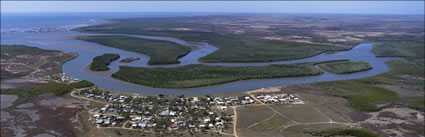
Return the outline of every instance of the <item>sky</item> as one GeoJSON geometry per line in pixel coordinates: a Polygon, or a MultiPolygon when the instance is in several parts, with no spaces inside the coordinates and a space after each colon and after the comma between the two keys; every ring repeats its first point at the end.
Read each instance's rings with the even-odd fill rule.
{"type": "Polygon", "coordinates": [[[1,1],[1,12],[225,12],[234,13],[232,12],[243,13],[329,13],[352,14],[424,14],[424,1],[1,1]]]}

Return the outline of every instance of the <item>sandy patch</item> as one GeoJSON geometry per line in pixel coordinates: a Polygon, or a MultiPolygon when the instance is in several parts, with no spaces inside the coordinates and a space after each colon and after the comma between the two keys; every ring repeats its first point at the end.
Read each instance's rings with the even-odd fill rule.
{"type": "Polygon", "coordinates": [[[250,93],[265,93],[280,92],[281,91],[281,87],[271,87],[267,88],[263,88],[255,90],[249,91],[247,92],[250,93]]]}

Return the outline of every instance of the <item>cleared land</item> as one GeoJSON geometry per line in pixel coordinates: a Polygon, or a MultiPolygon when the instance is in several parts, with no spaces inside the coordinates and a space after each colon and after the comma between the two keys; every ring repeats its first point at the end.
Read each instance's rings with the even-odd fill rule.
{"type": "MultiPolygon", "coordinates": [[[[78,136],[75,134],[82,132],[87,132],[79,124],[85,121],[76,120],[74,116],[84,111],[84,107],[88,105],[89,102],[79,100],[70,98],[63,97],[59,97],[52,94],[46,93],[48,94],[37,95],[27,101],[23,104],[18,105],[14,102],[12,103],[16,105],[12,105],[6,108],[3,108],[3,100],[6,100],[8,98],[2,98],[6,95],[1,94],[2,107],[1,114],[2,118],[1,123],[1,136],[5,136],[9,137],[14,136],[53,136],[57,135],[64,136],[78,136]],[[56,123],[60,123],[59,125],[56,123]]],[[[13,96],[12,94],[7,96],[13,96]]]]}
{"type": "Polygon", "coordinates": [[[95,71],[104,71],[109,70],[109,69],[108,65],[113,61],[119,59],[119,54],[116,54],[109,53],[98,56],[95,57],[90,65],[90,70],[95,71]]]}
{"type": "Polygon", "coordinates": [[[255,136],[259,134],[261,134],[261,130],[258,130],[254,128],[251,128],[250,126],[260,122],[265,119],[272,117],[275,114],[266,107],[262,106],[254,106],[250,107],[238,107],[237,110],[237,115],[238,119],[237,124],[237,130],[238,136],[244,137],[248,137],[255,136]]]}
{"type": "Polygon", "coordinates": [[[352,73],[369,70],[373,68],[366,62],[361,61],[355,62],[346,61],[344,62],[335,62],[319,64],[319,67],[329,72],[335,73],[338,74],[345,74],[352,73]]]}
{"type": "Polygon", "coordinates": [[[101,44],[107,46],[125,50],[136,52],[148,55],[150,58],[148,64],[152,65],[165,64],[174,64],[179,63],[178,58],[179,58],[189,53],[191,49],[188,47],[171,42],[138,38],[125,36],[115,35],[109,35],[107,36],[85,36],[77,37],[77,39],[92,42],[101,44]]]}
{"type": "MultiPolygon", "coordinates": [[[[343,125],[349,125],[353,123],[343,123],[335,122],[320,110],[316,108],[315,104],[307,103],[308,104],[296,105],[281,105],[274,105],[264,104],[255,106],[237,107],[237,115],[238,119],[242,119],[237,121],[237,132],[239,136],[244,137],[271,136],[292,136],[301,137],[312,136],[309,134],[305,133],[305,131],[310,131],[314,129],[318,129],[332,127],[343,127],[343,125]],[[318,127],[318,125],[322,125],[318,127]]],[[[332,114],[337,114],[337,111],[333,111],[332,114]]]]}
{"type": "Polygon", "coordinates": [[[55,135],[66,136],[75,136],[76,132],[82,132],[75,128],[79,122],[73,121],[73,117],[82,111],[84,106],[84,102],[72,99],[60,97],[66,94],[74,88],[80,88],[94,85],[91,82],[85,81],[70,84],[66,84],[42,81],[35,79],[40,76],[44,76],[52,74],[56,74],[62,72],[62,64],[71,59],[77,56],[77,54],[71,53],[65,53],[58,51],[50,50],[46,50],[38,48],[21,45],[1,45],[1,74],[2,88],[4,88],[3,82],[10,79],[19,82],[13,83],[5,83],[11,85],[9,89],[1,89],[0,94],[2,94],[1,127],[1,136],[51,136],[55,135]],[[3,108],[4,94],[11,94],[15,95],[19,98],[6,108],[3,108]]]}
{"type": "Polygon", "coordinates": [[[296,122],[301,123],[305,123],[324,122],[329,122],[330,120],[323,114],[318,111],[314,108],[313,104],[307,103],[306,104],[300,105],[277,105],[271,106],[272,108],[296,122]]]}
{"type": "Polygon", "coordinates": [[[62,72],[61,66],[65,62],[77,56],[76,54],[70,53],[64,53],[60,51],[50,50],[41,49],[36,47],[31,47],[23,45],[1,45],[1,73],[0,78],[5,79],[16,78],[24,76],[34,77],[62,72]]]}
{"type": "Polygon", "coordinates": [[[112,75],[115,78],[133,83],[152,87],[165,88],[187,88],[205,86],[235,81],[239,80],[254,79],[277,78],[282,77],[286,77],[309,76],[322,74],[321,71],[313,67],[312,63],[303,63],[305,64],[282,65],[276,65],[253,67],[224,67],[218,66],[196,65],[189,65],[180,67],[168,68],[147,68],[123,66],[120,66],[120,70],[112,75]]]}

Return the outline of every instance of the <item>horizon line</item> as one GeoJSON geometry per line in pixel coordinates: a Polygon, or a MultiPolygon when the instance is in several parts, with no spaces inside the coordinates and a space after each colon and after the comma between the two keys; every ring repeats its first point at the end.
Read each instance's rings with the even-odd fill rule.
{"type": "Polygon", "coordinates": [[[425,15],[425,13],[421,14],[399,13],[342,13],[322,12],[316,12],[318,13],[307,12],[301,13],[303,12],[219,12],[221,11],[215,12],[201,12],[203,11],[198,12],[194,12],[192,11],[188,12],[184,12],[174,11],[176,12],[170,11],[133,11],[135,12],[129,11],[81,11],[41,11],[43,12],[35,11],[1,11],[0,14],[7,13],[209,13],[236,14],[327,14],[346,15],[425,15]]]}

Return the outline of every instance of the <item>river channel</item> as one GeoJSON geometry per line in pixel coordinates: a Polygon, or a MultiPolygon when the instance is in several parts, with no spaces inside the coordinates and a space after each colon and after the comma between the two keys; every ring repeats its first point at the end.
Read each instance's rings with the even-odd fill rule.
{"type": "Polygon", "coordinates": [[[146,36],[136,35],[125,35],[127,36],[169,41],[188,46],[193,47],[194,50],[187,55],[179,59],[180,64],[162,65],[148,65],[149,57],[143,54],[133,52],[109,47],[94,43],[72,39],[76,36],[87,35],[96,35],[94,34],[88,34],[70,31],[64,32],[45,32],[41,33],[27,32],[8,33],[2,34],[1,44],[20,44],[47,49],[58,50],[66,52],[74,52],[80,55],[76,58],[63,64],[63,72],[71,76],[76,78],[90,81],[102,88],[125,92],[153,95],[161,94],[188,95],[195,95],[238,92],[242,92],[262,88],[273,86],[282,86],[294,84],[303,84],[315,82],[341,80],[362,78],[376,75],[391,70],[385,63],[389,58],[376,57],[371,51],[373,43],[362,43],[350,50],[337,52],[330,54],[322,54],[308,58],[295,60],[268,62],[236,63],[202,63],[197,60],[217,50],[216,47],[207,43],[195,43],[167,37],[146,36]],[[259,79],[245,80],[210,86],[196,88],[176,89],[155,88],[133,84],[112,78],[111,74],[118,71],[120,65],[124,65],[142,67],[174,67],[192,64],[201,64],[219,66],[262,66],[274,64],[289,64],[307,62],[312,62],[332,60],[338,60],[341,59],[348,59],[351,61],[364,61],[369,63],[374,68],[366,71],[349,74],[335,74],[326,72],[322,75],[314,76],[267,79],[259,79]],[[111,63],[110,67],[110,71],[100,72],[91,72],[88,67],[94,57],[105,53],[116,53],[121,55],[119,60],[129,57],[139,57],[139,60],[126,64],[119,63],[118,60],[111,63]]]}

